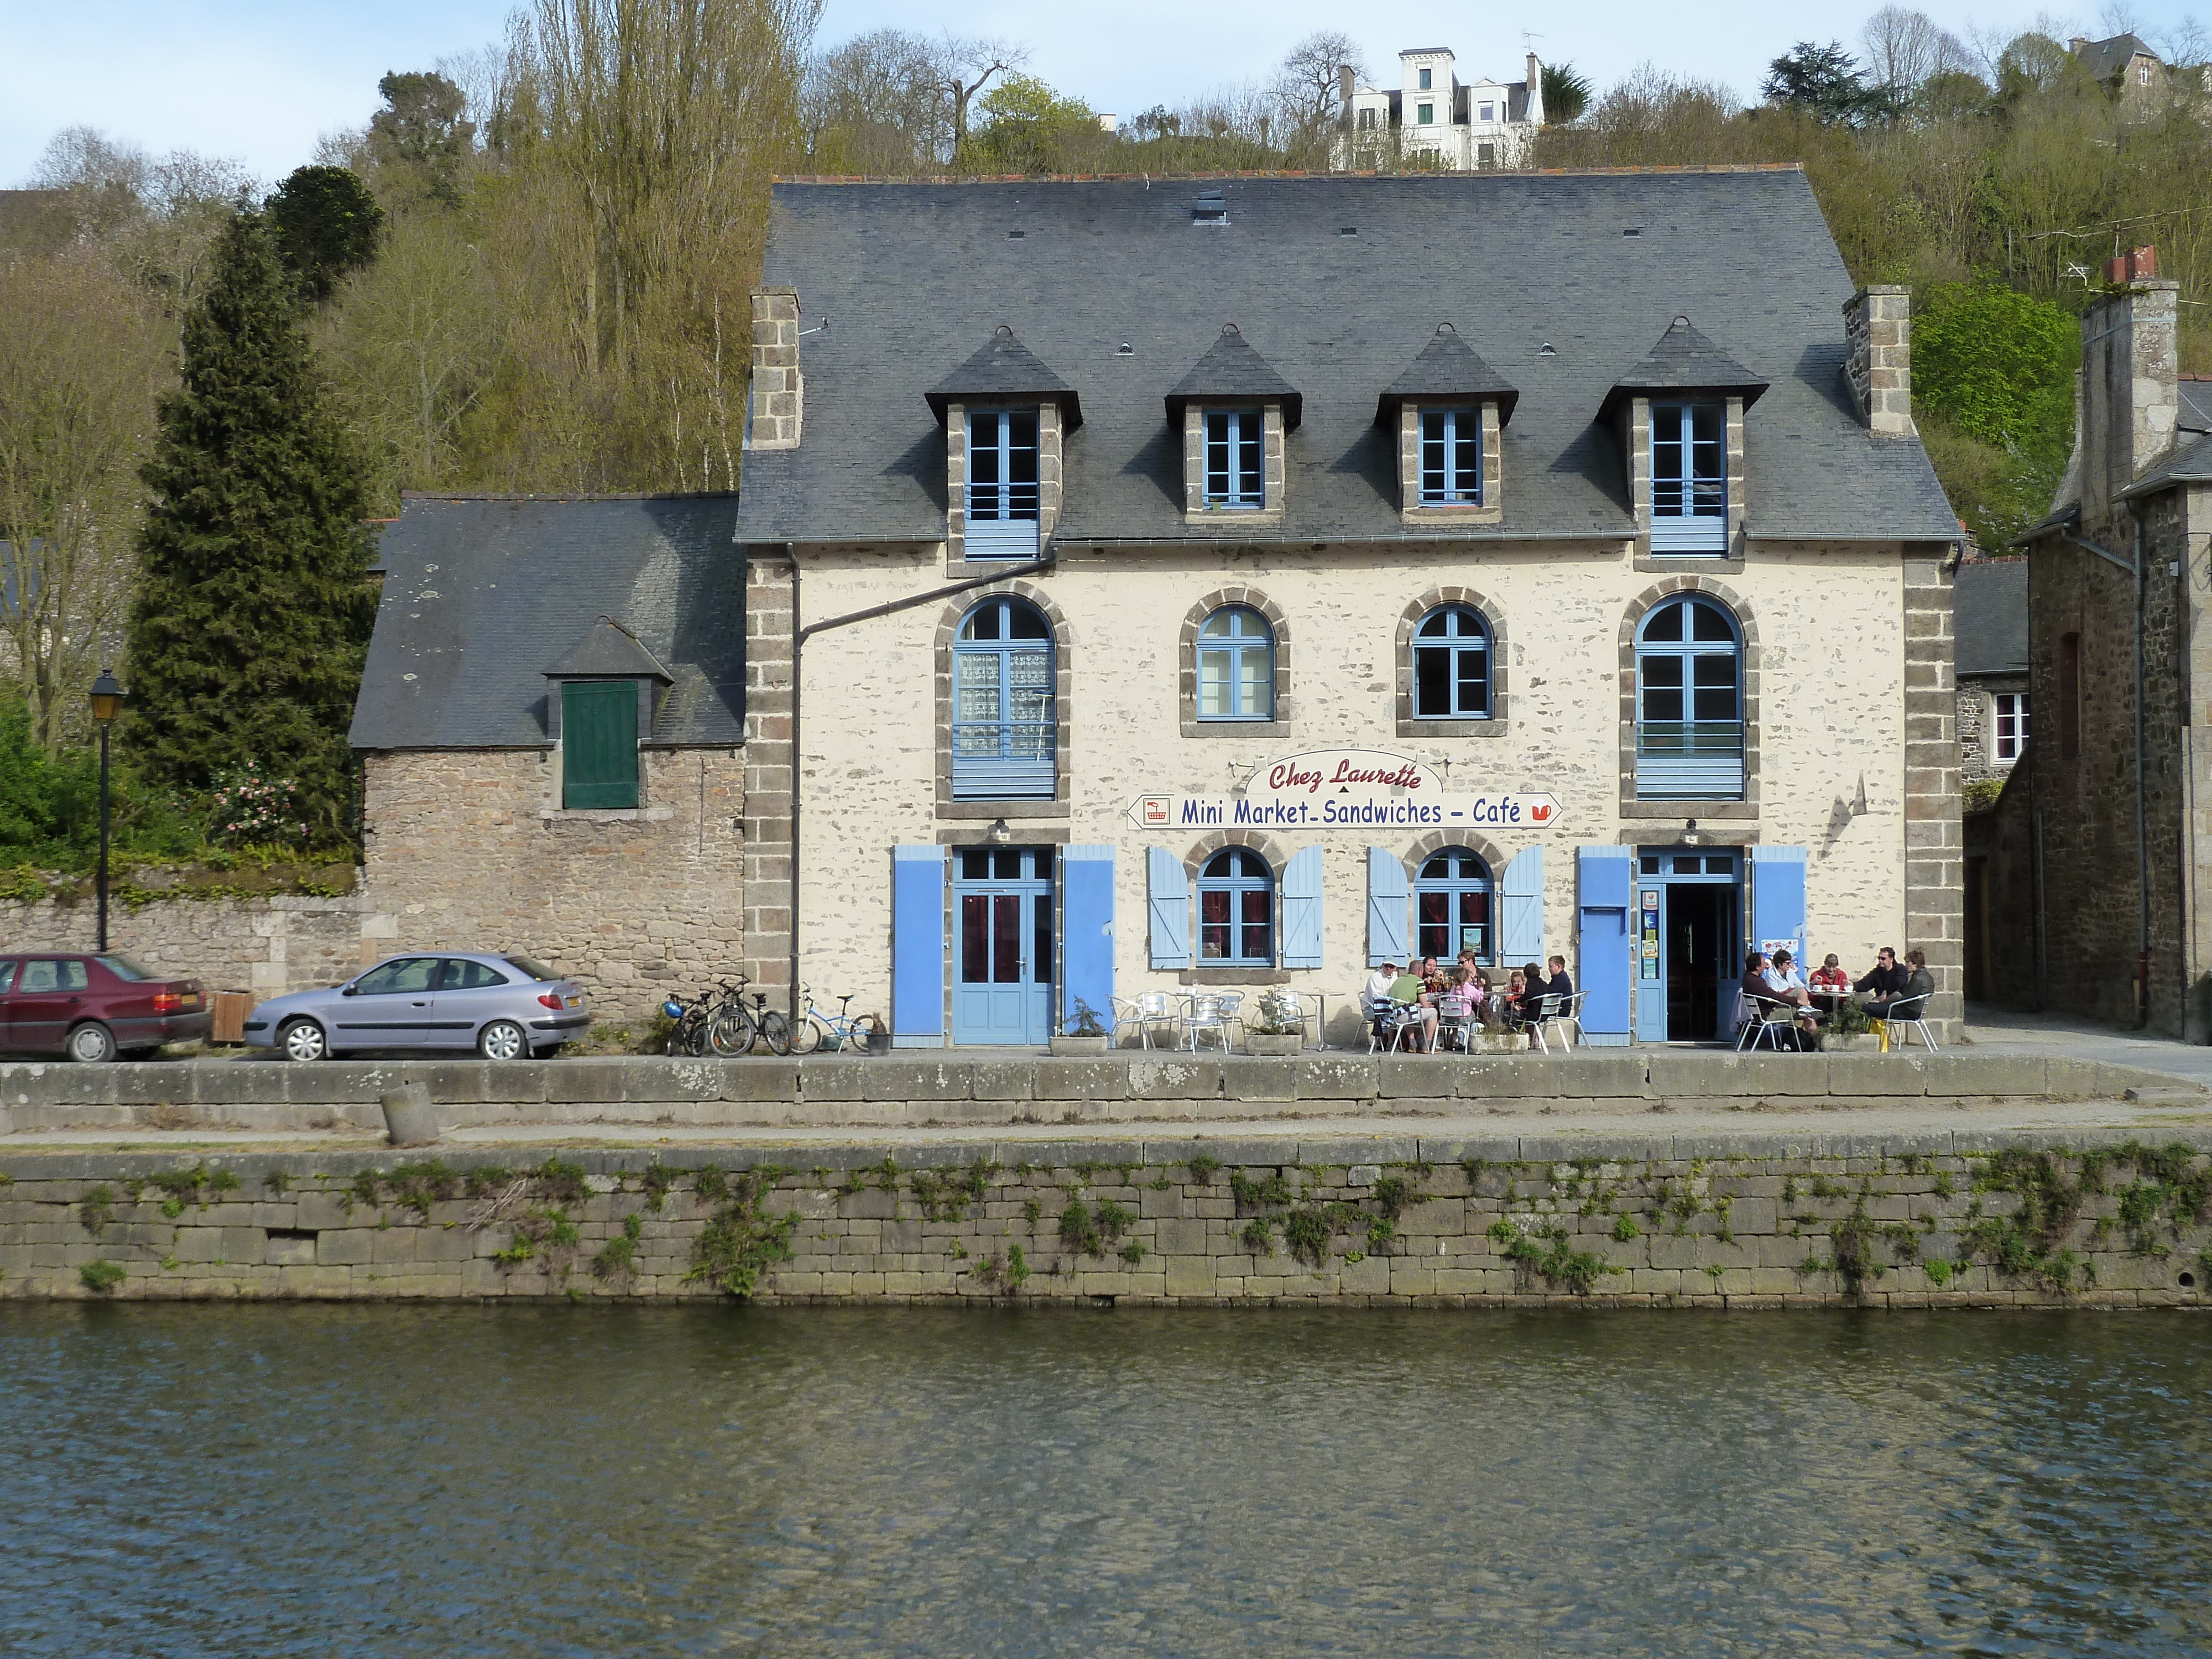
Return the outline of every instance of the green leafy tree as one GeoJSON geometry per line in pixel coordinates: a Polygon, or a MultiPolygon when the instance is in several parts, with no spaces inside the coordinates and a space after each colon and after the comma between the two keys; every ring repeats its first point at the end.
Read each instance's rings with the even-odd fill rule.
{"type": "Polygon", "coordinates": [[[435,72],[386,73],[377,86],[386,105],[371,118],[367,141],[368,152],[376,166],[414,176],[425,193],[448,206],[459,204],[461,174],[473,147],[475,126],[465,118],[467,95],[450,79],[435,72]]]}
{"type": "Polygon", "coordinates": [[[302,294],[315,303],[325,301],[344,276],[371,264],[379,251],[385,220],[384,212],[365,184],[350,169],[332,166],[307,166],[295,170],[267,200],[268,216],[285,264],[296,274],[302,294]]]}
{"type": "Polygon", "coordinates": [[[1922,410],[1984,443],[2063,463],[2070,443],[2074,368],[2078,351],[2078,328],[2073,318],[2057,305],[1995,283],[1937,285],[1930,289],[1913,327],[1913,375],[1916,400],[1922,410]]]}
{"type": "Polygon", "coordinates": [[[1836,40],[1824,46],[1801,40],[1787,53],[1771,61],[1768,76],[1762,84],[1763,94],[1778,104],[1803,111],[1823,123],[1857,124],[1888,113],[1890,100],[1885,89],[1866,85],[1851,55],[1836,40]]]}
{"type": "Polygon", "coordinates": [[[218,771],[257,761],[267,775],[293,780],[313,834],[334,836],[345,823],[349,797],[346,732],[374,616],[361,471],[325,404],[293,290],[264,214],[242,210],[222,236],[209,289],[185,321],[181,389],[162,399],[155,455],[143,473],[155,498],[140,533],[141,581],[129,632],[132,700],[125,732],[142,767],[155,782],[197,792],[218,771]]]}
{"type": "Polygon", "coordinates": [[[987,124],[969,139],[969,161],[975,170],[986,173],[1042,173],[1053,171],[1054,163],[1070,146],[1070,141],[1095,136],[1098,130],[1096,114],[1079,100],[1064,97],[1042,81],[1025,75],[1012,75],[983,96],[977,106],[987,124]]]}

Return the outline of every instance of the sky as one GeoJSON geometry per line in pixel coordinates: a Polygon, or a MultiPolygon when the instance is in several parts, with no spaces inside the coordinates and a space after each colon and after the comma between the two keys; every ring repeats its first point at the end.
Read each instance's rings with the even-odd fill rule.
{"type": "MultiPolygon", "coordinates": [[[[362,125],[378,105],[374,84],[385,71],[422,69],[500,40],[509,0],[0,0],[0,185],[24,183],[54,132],[86,125],[158,155],[178,149],[237,160],[266,182],[310,160],[319,135],[362,125]]],[[[1127,114],[1262,77],[1293,42],[1316,29],[1344,29],[1359,43],[1370,69],[1387,72],[1401,48],[1446,46],[1457,54],[1461,78],[1519,79],[1525,51],[1576,66],[1601,88],[1646,63],[1754,94],[1767,62],[1802,37],[1855,39],[1880,0],[1845,0],[1815,9],[1723,0],[1657,15],[1639,0],[1561,0],[1515,12],[1417,0],[1137,0],[1041,7],[1032,0],[826,0],[818,40],[827,44],[882,26],[1005,38],[1029,47],[1030,71],[1097,109],[1127,114]]],[[[1948,28],[2010,33],[2038,24],[2060,35],[2112,33],[2115,12],[2101,4],[2071,13],[1933,0],[1919,8],[1948,28]]],[[[2144,0],[2117,15],[2142,31],[2173,27],[2191,14],[2191,0],[2144,0]]]]}

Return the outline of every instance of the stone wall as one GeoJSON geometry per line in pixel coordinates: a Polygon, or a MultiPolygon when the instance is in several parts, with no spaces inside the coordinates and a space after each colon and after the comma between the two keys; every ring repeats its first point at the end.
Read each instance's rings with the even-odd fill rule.
{"type": "Polygon", "coordinates": [[[136,1154],[15,1159],[0,1197],[0,1296],[27,1298],[711,1297],[750,1291],[763,1300],[1512,1304],[1587,1301],[1680,1307],[1856,1304],[1909,1307],[2014,1304],[2202,1305],[2210,1261],[2199,1215],[2211,1179],[2201,1132],[2157,1152],[2118,1141],[1981,1143],[1948,1132],[1787,1145],[1781,1136],[1562,1141],[1370,1139],[1008,1143],[962,1149],[963,1162],[915,1167],[946,1150],[883,1145],[683,1150],[665,1164],[641,1152],[583,1152],[521,1170],[493,1167],[492,1157],[229,1156],[188,1166],[136,1154]]]}
{"type": "Polygon", "coordinates": [[[368,827],[364,871],[368,902],[360,920],[356,962],[404,950],[447,948],[513,951],[533,956],[585,985],[599,1024],[646,1022],[664,995],[737,971],[744,956],[745,763],[741,750],[642,750],[642,807],[631,811],[559,810],[550,750],[369,753],[363,756],[368,827]]]}
{"type": "MultiPolygon", "coordinates": [[[[358,894],[333,898],[277,895],[270,897],[165,900],[131,908],[117,902],[110,907],[110,945],[160,973],[199,978],[211,991],[245,990],[258,999],[336,982],[356,971],[361,961],[364,901],[358,894]]],[[[34,902],[0,901],[0,950],[88,951],[97,938],[96,907],[89,898],[64,903],[50,896],[34,902]]]]}
{"type": "Polygon", "coordinates": [[[2015,763],[1996,760],[1995,697],[1999,695],[2025,693],[2030,689],[2027,675],[1984,676],[1960,685],[1956,696],[1958,735],[1962,785],[2008,776],[2015,763]]]}

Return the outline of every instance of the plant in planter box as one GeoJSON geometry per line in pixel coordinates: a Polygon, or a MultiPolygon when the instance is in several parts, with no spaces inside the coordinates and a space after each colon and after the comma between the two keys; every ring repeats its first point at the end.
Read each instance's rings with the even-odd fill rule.
{"type": "Polygon", "coordinates": [[[1247,1036],[1304,1036],[1304,1022],[1294,994],[1272,989],[1261,993],[1255,1000],[1254,1017],[1243,1022],[1247,1036]]]}

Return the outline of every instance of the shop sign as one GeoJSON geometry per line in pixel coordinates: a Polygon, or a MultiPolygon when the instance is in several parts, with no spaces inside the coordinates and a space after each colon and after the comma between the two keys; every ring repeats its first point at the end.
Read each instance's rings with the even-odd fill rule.
{"type": "Polygon", "coordinates": [[[1557,797],[1547,793],[1482,792],[1451,787],[1441,771],[1410,757],[1379,750],[1334,750],[1306,752],[1264,763],[1252,771],[1242,792],[1219,796],[1154,793],[1139,796],[1128,807],[1129,820],[1142,830],[1169,830],[1238,828],[1296,830],[1419,828],[1543,829],[1556,823],[1561,809],[1557,797]]]}

